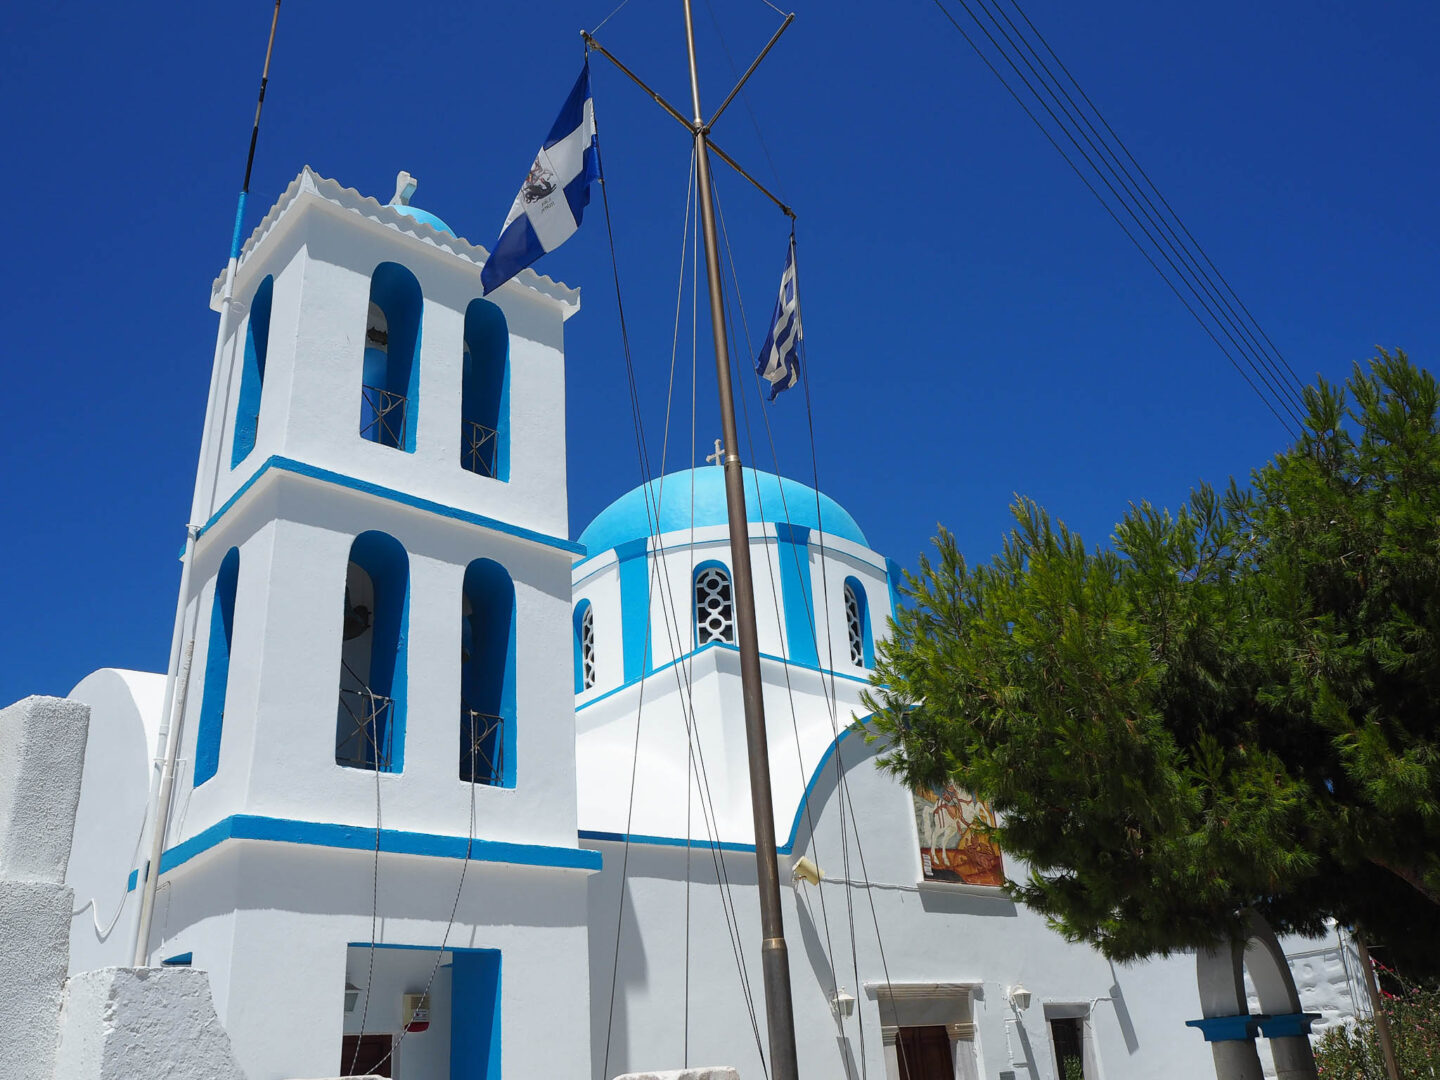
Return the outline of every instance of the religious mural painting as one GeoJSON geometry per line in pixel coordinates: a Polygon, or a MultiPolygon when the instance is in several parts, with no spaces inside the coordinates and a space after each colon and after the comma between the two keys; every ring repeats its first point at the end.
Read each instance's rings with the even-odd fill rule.
{"type": "Polygon", "coordinates": [[[988,804],[953,784],[948,782],[942,786],[916,788],[913,795],[924,880],[1000,887],[1004,882],[1002,857],[998,846],[986,835],[985,828],[997,824],[994,812],[988,804]]]}

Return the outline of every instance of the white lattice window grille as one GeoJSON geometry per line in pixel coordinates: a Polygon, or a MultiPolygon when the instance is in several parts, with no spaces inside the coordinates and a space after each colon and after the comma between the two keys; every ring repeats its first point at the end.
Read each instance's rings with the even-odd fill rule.
{"type": "Polygon", "coordinates": [[[700,572],[695,578],[695,610],[697,646],[716,641],[734,643],[734,623],[731,582],[724,568],[710,567],[700,572]]]}
{"type": "Polygon", "coordinates": [[[851,664],[864,667],[864,631],[860,601],[852,584],[846,583],[844,589],[844,600],[851,664]]]}
{"type": "Polygon", "coordinates": [[[584,689],[592,688],[596,680],[596,667],[593,607],[587,605],[583,613],[581,627],[582,684],[584,689]]]}

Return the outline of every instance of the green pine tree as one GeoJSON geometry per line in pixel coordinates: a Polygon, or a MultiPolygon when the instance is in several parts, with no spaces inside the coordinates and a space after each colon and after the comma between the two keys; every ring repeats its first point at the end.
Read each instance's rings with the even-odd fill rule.
{"type": "Polygon", "coordinates": [[[1353,927],[1415,969],[1440,969],[1440,386],[1404,355],[1382,352],[1340,388],[1323,382],[1306,390],[1308,422],[1300,442],[1223,494],[1202,485],[1176,513],[1132,504],[1107,549],[1092,548],[1028,499],[1014,506],[1017,525],[991,562],[971,566],[946,530],[903,590],[908,600],[880,654],[869,699],[887,766],[913,785],[951,779],[990,801],[1001,817],[994,838],[1031,873],[1013,892],[1071,940],[1089,941],[1117,961],[1212,945],[1239,928],[1239,909],[1254,906],[1279,931],[1319,932],[1327,916],[1353,927]]]}

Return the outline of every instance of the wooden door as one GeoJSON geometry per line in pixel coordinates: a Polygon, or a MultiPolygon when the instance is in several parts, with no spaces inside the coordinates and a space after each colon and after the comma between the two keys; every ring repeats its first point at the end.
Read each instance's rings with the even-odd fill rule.
{"type": "Polygon", "coordinates": [[[916,1027],[903,1027],[899,1029],[897,1044],[901,1080],[953,1080],[954,1070],[950,1038],[945,1025],[916,1027]]]}
{"type": "Polygon", "coordinates": [[[392,1053],[393,1035],[347,1035],[343,1037],[340,1070],[340,1076],[356,1076],[375,1075],[383,1077],[392,1077],[393,1057],[392,1053]]]}

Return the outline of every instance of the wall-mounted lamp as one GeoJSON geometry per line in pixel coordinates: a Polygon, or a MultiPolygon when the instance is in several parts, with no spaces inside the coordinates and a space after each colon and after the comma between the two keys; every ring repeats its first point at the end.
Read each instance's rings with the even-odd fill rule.
{"type": "Polygon", "coordinates": [[[347,980],[345,985],[344,996],[344,1009],[345,1013],[352,1013],[356,1007],[360,991],[359,987],[347,980]]]}
{"type": "Polygon", "coordinates": [[[853,1015],[856,998],[842,987],[837,989],[830,997],[830,1005],[833,1013],[843,1019],[853,1015]]]}
{"type": "Polygon", "coordinates": [[[803,881],[813,884],[818,885],[824,875],[816,863],[808,857],[802,856],[794,861],[792,868],[792,883],[803,881]]]}
{"type": "Polygon", "coordinates": [[[1032,998],[1032,993],[1021,984],[1008,988],[1008,1000],[1017,1011],[1023,1011],[1029,1008],[1032,998]]]}

